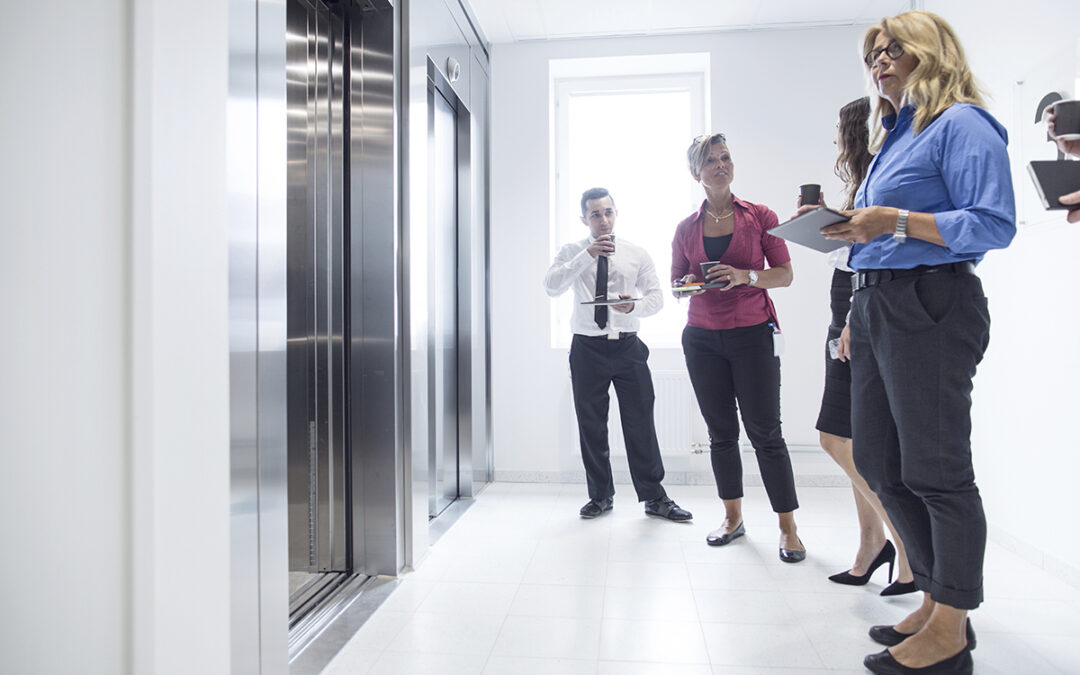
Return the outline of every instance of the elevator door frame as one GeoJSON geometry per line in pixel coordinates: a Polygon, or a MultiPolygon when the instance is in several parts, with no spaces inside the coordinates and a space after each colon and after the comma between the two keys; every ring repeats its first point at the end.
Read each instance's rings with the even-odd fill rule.
{"type": "MultiPolygon", "coordinates": [[[[447,446],[439,444],[440,425],[435,421],[439,414],[435,404],[439,381],[436,369],[436,353],[439,347],[436,326],[429,323],[428,348],[428,410],[431,421],[428,431],[428,518],[435,518],[459,497],[473,497],[473,450],[472,409],[473,405],[471,327],[472,300],[470,290],[473,283],[470,272],[474,252],[469,249],[468,229],[471,225],[472,196],[471,191],[472,113],[430,55],[427,59],[428,161],[429,172],[428,195],[428,256],[437,255],[435,230],[439,221],[435,214],[438,207],[436,175],[439,163],[435,154],[436,138],[437,99],[441,98],[453,110],[455,131],[454,145],[456,169],[453,188],[455,215],[452,249],[454,258],[454,350],[455,439],[456,491],[448,488],[449,478],[438,473],[446,468],[447,446]]],[[[429,280],[427,292],[430,304],[437,300],[437,279],[432,276],[429,280]]]]}

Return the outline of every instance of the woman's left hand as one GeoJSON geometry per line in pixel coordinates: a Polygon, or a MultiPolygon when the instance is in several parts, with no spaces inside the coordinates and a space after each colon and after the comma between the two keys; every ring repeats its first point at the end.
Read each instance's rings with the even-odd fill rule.
{"type": "Polygon", "coordinates": [[[822,228],[821,232],[826,238],[861,243],[866,243],[884,234],[890,234],[895,232],[898,213],[898,209],[892,207],[872,206],[867,208],[844,211],[845,214],[851,216],[850,220],[822,228]]]}
{"type": "Polygon", "coordinates": [[[749,283],[749,275],[748,270],[741,270],[725,264],[718,264],[711,267],[705,282],[711,283],[728,281],[728,285],[717,290],[727,291],[739,285],[744,285],[749,283]]]}

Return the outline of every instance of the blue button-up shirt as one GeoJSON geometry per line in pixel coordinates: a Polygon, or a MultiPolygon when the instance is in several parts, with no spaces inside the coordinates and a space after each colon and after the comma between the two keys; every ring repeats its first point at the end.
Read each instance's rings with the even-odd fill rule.
{"type": "Polygon", "coordinates": [[[910,237],[902,244],[894,242],[891,234],[881,235],[867,244],[854,244],[849,265],[855,269],[902,269],[969,260],[979,261],[989,249],[1007,247],[1016,233],[1014,196],[1007,152],[1007,132],[1001,124],[982,108],[968,103],[955,103],[916,136],[912,127],[914,108],[906,105],[896,114],[883,117],[882,124],[889,133],[856,194],[854,208],[880,205],[933,214],[947,248],[910,237]]]}

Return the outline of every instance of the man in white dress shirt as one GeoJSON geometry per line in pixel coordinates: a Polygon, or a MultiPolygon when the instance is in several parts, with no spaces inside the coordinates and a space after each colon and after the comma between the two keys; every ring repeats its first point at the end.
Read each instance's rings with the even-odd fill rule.
{"type": "Polygon", "coordinates": [[[582,457],[587,478],[589,501],[579,510],[582,518],[594,518],[611,509],[615,492],[610,462],[607,430],[610,384],[615,384],[631,476],[639,502],[645,502],[645,513],[675,521],[689,521],[693,515],[670,500],[661,484],[664,469],[655,430],[653,412],[655,396],[648,363],[649,349],[636,335],[641,318],[656,314],[663,306],[663,297],[653,262],[645,250],[620,238],[616,247],[613,231],[617,214],[612,196],[605,188],[592,188],[581,195],[582,221],[589,229],[590,237],[562,247],[545,277],[545,291],[554,298],[572,287],[576,301],[571,319],[573,335],[570,358],[573,395],[578,422],[582,457]],[[580,303],[598,300],[627,300],[610,306],[580,303]]]}

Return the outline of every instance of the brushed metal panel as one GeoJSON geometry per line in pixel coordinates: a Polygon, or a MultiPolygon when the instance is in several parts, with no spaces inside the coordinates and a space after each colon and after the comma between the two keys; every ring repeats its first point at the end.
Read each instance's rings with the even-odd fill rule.
{"type": "Polygon", "coordinates": [[[227,173],[229,201],[231,500],[231,671],[237,673],[287,674],[287,557],[285,393],[285,173],[285,5],[269,0],[231,0],[230,25],[227,173]]]}
{"type": "Polygon", "coordinates": [[[349,344],[351,433],[353,484],[353,555],[359,572],[396,575],[404,564],[403,519],[403,440],[401,315],[398,156],[398,75],[395,65],[399,22],[395,8],[381,2],[359,16],[353,14],[350,95],[351,148],[350,235],[350,339],[349,344]]]}

